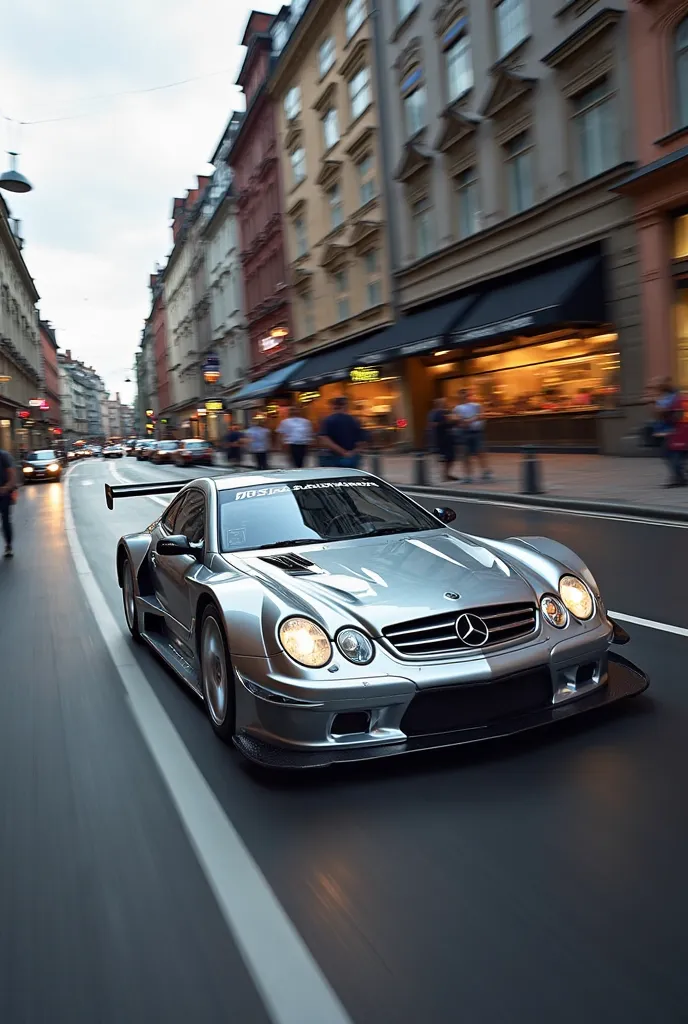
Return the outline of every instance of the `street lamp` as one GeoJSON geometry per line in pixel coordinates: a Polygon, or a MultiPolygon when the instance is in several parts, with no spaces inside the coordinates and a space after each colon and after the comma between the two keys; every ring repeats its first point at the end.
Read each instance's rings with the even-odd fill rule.
{"type": "Polygon", "coordinates": [[[32,191],[33,187],[25,176],[19,172],[16,165],[17,161],[18,153],[11,151],[8,154],[10,158],[10,169],[0,176],[0,189],[15,193],[26,193],[32,191]]]}

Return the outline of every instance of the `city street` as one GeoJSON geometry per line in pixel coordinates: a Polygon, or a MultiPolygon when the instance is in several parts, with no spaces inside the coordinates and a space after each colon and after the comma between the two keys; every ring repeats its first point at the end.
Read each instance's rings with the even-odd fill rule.
{"type": "Polygon", "coordinates": [[[159,516],[166,500],[147,496],[105,506],[104,485],[188,478],[190,472],[127,460],[85,461],[70,468],[62,483],[23,488],[15,512],[15,559],[0,564],[0,765],[3,871],[0,887],[0,1020],[5,1024],[150,1024],[217,1024],[229,1020],[247,1024],[617,1024],[683,1024],[688,1018],[685,987],[688,838],[685,785],[688,769],[688,609],[682,572],[688,561],[688,524],[660,524],[417,495],[423,505],[451,504],[457,513],[456,528],[489,537],[548,535],[570,546],[587,559],[606,601],[633,637],[623,653],[650,674],[648,694],[596,716],[507,742],[302,775],[261,776],[214,737],[200,702],[180,686],[148,649],[129,642],[115,570],[115,545],[120,534],[141,530],[159,516]]]}

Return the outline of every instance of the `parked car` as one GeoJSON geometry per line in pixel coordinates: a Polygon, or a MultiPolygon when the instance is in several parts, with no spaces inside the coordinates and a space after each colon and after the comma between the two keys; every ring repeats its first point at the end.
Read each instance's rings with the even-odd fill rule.
{"type": "Polygon", "coordinates": [[[136,457],[138,461],[148,461],[157,442],[148,440],[138,444],[136,448],[136,457]]]}
{"type": "Polygon", "coordinates": [[[38,450],[27,454],[22,461],[22,473],[26,483],[38,481],[60,481],[62,473],[62,465],[55,450],[38,450]]]}
{"type": "Polygon", "coordinates": [[[174,454],[174,462],[179,466],[200,465],[209,466],[213,465],[213,454],[214,450],[212,444],[201,439],[188,439],[180,442],[177,450],[174,454]]]}
{"type": "Polygon", "coordinates": [[[180,442],[171,440],[165,441],[158,441],[151,453],[150,458],[151,463],[159,464],[167,464],[172,462],[174,456],[179,448],[180,442]]]}

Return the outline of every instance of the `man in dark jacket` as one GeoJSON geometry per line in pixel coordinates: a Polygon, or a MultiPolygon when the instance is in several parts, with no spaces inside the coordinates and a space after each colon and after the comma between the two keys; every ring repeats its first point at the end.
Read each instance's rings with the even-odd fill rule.
{"type": "Polygon", "coordinates": [[[16,472],[12,458],[9,452],[0,449],[0,518],[5,544],[5,557],[9,558],[13,556],[12,541],[11,509],[17,484],[16,472]]]}
{"type": "Polygon", "coordinates": [[[360,464],[361,450],[366,440],[366,433],[358,420],[348,412],[348,399],[342,396],[331,400],[332,413],[322,421],[319,433],[319,441],[324,450],[321,459],[321,465],[344,468],[358,468],[360,464]]]}

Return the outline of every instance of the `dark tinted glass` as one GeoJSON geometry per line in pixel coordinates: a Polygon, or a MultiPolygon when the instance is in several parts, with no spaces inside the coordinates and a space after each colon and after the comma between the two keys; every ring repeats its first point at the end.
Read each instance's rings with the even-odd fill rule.
{"type": "Polygon", "coordinates": [[[205,514],[205,501],[202,492],[193,490],[185,494],[182,507],[175,520],[175,533],[185,535],[191,543],[200,543],[204,540],[205,514]]]}
{"type": "Polygon", "coordinates": [[[164,527],[171,535],[177,532],[175,528],[177,519],[181,509],[183,498],[179,497],[174,499],[163,514],[161,518],[161,522],[164,527]]]}

